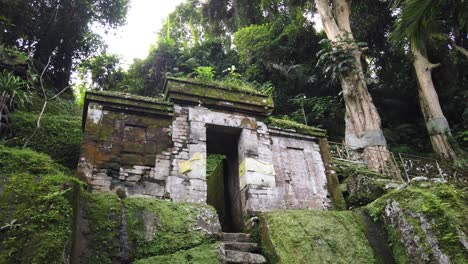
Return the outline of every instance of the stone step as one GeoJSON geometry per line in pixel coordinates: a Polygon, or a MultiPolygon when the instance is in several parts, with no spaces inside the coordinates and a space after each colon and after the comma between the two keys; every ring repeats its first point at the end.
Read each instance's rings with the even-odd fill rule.
{"type": "Polygon", "coordinates": [[[254,264],[258,264],[267,263],[266,259],[262,255],[253,253],[239,251],[231,250],[225,250],[226,258],[226,263],[237,263],[254,264]]]}
{"type": "Polygon", "coordinates": [[[258,244],[256,243],[244,242],[226,241],[221,243],[223,245],[225,250],[231,250],[247,252],[251,252],[256,253],[254,252],[259,252],[258,244]]]}
{"type": "Polygon", "coordinates": [[[223,241],[242,242],[250,242],[250,234],[240,233],[222,233],[222,237],[221,240],[223,241]]]}

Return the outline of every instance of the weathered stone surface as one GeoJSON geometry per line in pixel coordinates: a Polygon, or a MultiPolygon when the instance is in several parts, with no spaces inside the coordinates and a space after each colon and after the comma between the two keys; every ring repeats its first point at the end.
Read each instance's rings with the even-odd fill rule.
{"type": "Polygon", "coordinates": [[[401,240],[408,256],[415,263],[424,262],[429,263],[432,258],[443,264],[450,263],[448,257],[440,251],[437,240],[432,233],[430,225],[423,215],[415,215],[413,216],[421,219],[421,227],[426,235],[426,238],[420,237],[411,223],[407,221],[401,208],[399,203],[395,201],[390,201],[385,208],[384,220],[390,225],[401,235],[401,240]],[[432,252],[427,252],[423,244],[423,239],[427,239],[432,252]]]}
{"type": "Polygon", "coordinates": [[[220,109],[236,112],[246,113],[254,115],[269,115],[273,109],[273,102],[271,97],[257,93],[244,91],[240,91],[199,83],[195,81],[169,78],[165,87],[165,92],[170,101],[178,103],[196,105],[202,104],[211,108],[220,109]]]}
{"type": "Polygon", "coordinates": [[[262,255],[253,253],[238,251],[230,250],[226,250],[226,259],[228,263],[247,263],[258,264],[267,263],[266,259],[262,255]]]}
{"type": "Polygon", "coordinates": [[[277,135],[272,136],[273,163],[276,171],[276,185],[284,195],[285,203],[287,208],[310,209],[327,209],[331,203],[327,197],[328,191],[327,191],[325,171],[319,150],[318,145],[312,141],[277,135]]]}
{"type": "Polygon", "coordinates": [[[243,213],[278,209],[296,208],[319,209],[327,208],[329,203],[325,186],[326,180],[322,163],[315,137],[288,131],[272,130],[257,116],[268,112],[269,102],[266,96],[245,96],[236,92],[221,89],[223,96],[232,93],[237,95],[229,102],[233,105],[205,103],[203,100],[212,96],[200,90],[182,90],[178,87],[169,88],[168,99],[174,99],[175,105],[150,99],[146,100],[139,97],[120,96],[113,94],[90,94],[87,98],[85,113],[85,133],[79,170],[80,175],[88,180],[93,190],[108,191],[122,188],[130,195],[140,195],[169,198],[175,201],[183,201],[205,203],[207,190],[206,175],[207,133],[209,126],[239,134],[239,138],[234,142],[226,142],[226,146],[235,146],[238,157],[233,166],[239,166],[239,174],[234,167],[231,177],[237,177],[229,183],[229,188],[238,188],[236,198],[240,204],[234,206],[243,213]],[[187,103],[185,96],[190,94],[203,99],[201,105],[187,103]],[[255,109],[260,106],[263,110],[255,109]]]}

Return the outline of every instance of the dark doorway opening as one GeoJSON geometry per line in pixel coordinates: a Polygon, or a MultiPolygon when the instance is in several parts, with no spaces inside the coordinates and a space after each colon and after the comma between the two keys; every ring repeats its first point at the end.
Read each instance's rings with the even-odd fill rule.
{"type": "MultiPolygon", "coordinates": [[[[220,218],[221,225],[224,232],[237,232],[241,231],[243,219],[240,198],[239,171],[238,150],[238,145],[241,129],[237,128],[212,125],[207,125],[207,154],[209,158],[211,154],[219,154],[225,156],[217,165],[216,169],[212,169],[211,175],[207,175],[207,203],[214,206],[220,218]]],[[[210,164],[210,158],[206,164],[210,164]]]]}

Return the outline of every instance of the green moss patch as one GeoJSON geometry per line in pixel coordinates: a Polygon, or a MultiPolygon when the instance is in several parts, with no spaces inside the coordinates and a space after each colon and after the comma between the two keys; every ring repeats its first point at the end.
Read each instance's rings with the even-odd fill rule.
{"type": "Polygon", "coordinates": [[[60,165],[56,164],[50,157],[45,154],[39,153],[29,149],[23,149],[13,148],[7,147],[0,145],[0,180],[5,179],[12,174],[16,174],[25,173],[37,175],[50,174],[58,174],[62,173],[66,171],[66,169],[60,165]]]}
{"type": "Polygon", "coordinates": [[[216,169],[223,159],[225,159],[225,155],[219,154],[208,154],[206,164],[207,162],[206,170],[206,174],[208,178],[216,169]]]}
{"type": "Polygon", "coordinates": [[[265,96],[265,94],[255,88],[255,87],[248,83],[239,81],[240,82],[233,82],[218,80],[202,80],[190,78],[184,78],[178,77],[180,78],[168,78],[168,80],[172,80],[188,82],[201,85],[213,87],[215,88],[241,92],[252,95],[258,95],[265,96]]]}
{"type": "Polygon", "coordinates": [[[405,263],[408,259],[423,258],[422,255],[426,255],[430,262],[436,262],[434,254],[434,243],[434,239],[429,238],[426,232],[430,229],[430,231],[434,236],[438,247],[442,253],[449,257],[451,263],[465,263],[468,258],[468,253],[461,242],[468,232],[468,202],[466,188],[461,188],[448,184],[422,183],[415,185],[411,185],[403,189],[394,191],[383,196],[371,204],[367,206],[367,211],[375,221],[379,221],[384,223],[392,246],[392,250],[395,257],[399,263],[405,263]],[[419,237],[418,242],[419,247],[424,254],[416,253],[405,244],[405,236],[410,232],[412,238],[419,237]],[[401,210],[398,214],[385,212],[385,208],[389,208],[390,204],[397,204],[401,210]],[[396,228],[390,219],[396,215],[399,217],[400,221],[406,221],[406,225],[399,224],[396,228]],[[428,223],[422,223],[423,218],[428,223]],[[430,228],[426,227],[429,222],[430,228]]]}
{"type": "MultiPolygon", "coordinates": [[[[45,153],[51,156],[57,162],[69,168],[76,168],[80,153],[80,145],[82,140],[81,123],[81,118],[76,116],[62,115],[44,115],[41,121],[41,126],[29,142],[28,147],[37,151],[45,153]]],[[[22,147],[26,141],[34,132],[38,116],[39,115],[35,113],[17,112],[12,115],[14,136],[13,138],[8,140],[5,144],[12,147],[22,147]]]]}
{"type": "Polygon", "coordinates": [[[88,94],[92,94],[105,95],[114,97],[118,97],[123,99],[127,99],[139,101],[154,103],[157,103],[169,105],[171,104],[163,99],[165,98],[159,97],[160,98],[154,97],[142,96],[138,95],[120,92],[112,91],[91,91],[93,92],[88,92],[88,94]]]}
{"type": "Polygon", "coordinates": [[[145,259],[138,260],[133,263],[137,264],[199,264],[215,264],[219,263],[217,256],[218,249],[217,251],[218,244],[216,243],[199,246],[188,250],[181,250],[172,254],[160,256],[153,257],[145,259]]]}
{"type": "Polygon", "coordinates": [[[224,155],[214,154],[209,154],[207,157],[207,204],[211,205],[215,208],[220,220],[222,226],[224,226],[226,213],[225,212],[225,203],[224,180],[224,169],[225,171],[223,160],[225,157],[224,155]]]}
{"type": "Polygon", "coordinates": [[[289,211],[275,211],[261,214],[262,224],[262,245],[264,252],[269,258],[272,263],[371,263],[375,263],[373,252],[365,236],[363,224],[360,216],[355,213],[348,211],[318,211],[293,210],[289,211]]]}
{"type": "Polygon", "coordinates": [[[272,127],[274,127],[282,129],[292,130],[298,133],[300,133],[313,136],[322,137],[326,137],[326,130],[301,124],[290,120],[276,118],[272,117],[267,117],[269,118],[265,119],[265,123],[269,124],[272,127]]]}
{"type": "Polygon", "coordinates": [[[342,183],[342,187],[347,206],[349,208],[357,207],[368,204],[380,197],[386,192],[386,184],[392,182],[390,178],[386,175],[380,174],[374,171],[370,170],[364,165],[338,160],[334,159],[334,168],[338,177],[342,183]]]}
{"type": "Polygon", "coordinates": [[[71,245],[71,237],[73,221],[73,212],[74,188],[78,188],[81,184],[77,179],[66,175],[60,172],[61,166],[53,163],[48,156],[28,150],[23,150],[0,147],[0,263],[62,263],[64,256],[68,255],[71,245]]]}
{"type": "MultiPolygon", "coordinates": [[[[110,263],[117,258],[119,251],[119,233],[121,222],[121,202],[115,193],[82,193],[81,206],[83,211],[82,218],[78,220],[78,224],[82,226],[85,231],[83,235],[86,241],[86,253],[82,263],[110,263]]],[[[82,243],[85,241],[76,241],[76,243],[82,243]]]]}
{"type": "Polygon", "coordinates": [[[181,250],[185,250],[202,245],[211,243],[216,239],[210,230],[211,226],[219,226],[216,213],[212,207],[204,205],[188,203],[176,203],[157,199],[129,197],[124,200],[127,216],[129,242],[133,258],[140,259],[154,256],[171,254],[181,250]]]}

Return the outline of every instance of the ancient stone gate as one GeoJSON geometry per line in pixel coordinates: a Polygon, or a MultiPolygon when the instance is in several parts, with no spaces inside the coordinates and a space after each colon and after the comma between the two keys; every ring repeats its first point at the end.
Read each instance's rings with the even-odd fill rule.
{"type": "Polygon", "coordinates": [[[236,227],[240,224],[245,213],[278,209],[324,209],[329,207],[324,166],[317,141],[326,136],[324,130],[268,118],[273,109],[272,98],[261,94],[202,84],[195,81],[169,78],[166,82],[164,99],[159,99],[107,92],[90,92],[86,94],[83,121],[84,138],[78,170],[81,177],[86,180],[94,191],[113,191],[119,188],[125,190],[128,195],[139,195],[163,198],[187,202],[205,203],[207,195],[206,157],[208,152],[227,154],[229,171],[225,183],[236,227]]]}

